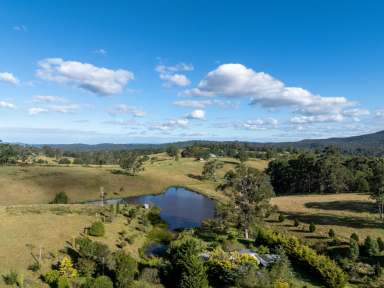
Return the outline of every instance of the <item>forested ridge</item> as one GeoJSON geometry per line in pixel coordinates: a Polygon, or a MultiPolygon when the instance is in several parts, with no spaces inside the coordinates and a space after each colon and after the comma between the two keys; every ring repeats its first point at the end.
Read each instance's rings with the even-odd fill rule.
{"type": "MultiPolygon", "coordinates": [[[[92,145],[79,143],[71,144],[53,144],[48,146],[71,152],[72,152],[125,150],[163,150],[171,144],[175,145],[179,148],[185,148],[194,145],[204,146],[206,147],[220,145],[227,145],[231,146],[242,145],[256,149],[265,148],[286,149],[290,148],[312,150],[321,150],[329,146],[334,146],[344,153],[352,154],[381,156],[384,155],[384,131],[380,131],[374,133],[361,135],[357,136],[321,139],[309,139],[293,142],[256,142],[234,141],[218,141],[196,140],[184,141],[173,143],[149,144],[120,144],[104,143],[92,145]]],[[[42,145],[32,145],[36,147],[42,147],[45,145],[41,144],[42,145]]]]}

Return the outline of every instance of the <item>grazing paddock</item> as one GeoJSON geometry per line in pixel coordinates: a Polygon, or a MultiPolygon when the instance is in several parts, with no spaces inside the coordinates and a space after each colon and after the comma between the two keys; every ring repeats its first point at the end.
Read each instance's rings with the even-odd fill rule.
{"type": "MultiPolygon", "coordinates": [[[[190,158],[181,158],[178,162],[162,154],[156,154],[156,161],[148,161],[145,165],[145,170],[136,176],[130,176],[119,174],[113,174],[112,171],[120,167],[110,165],[106,166],[56,165],[0,166],[0,205],[33,204],[50,203],[57,192],[65,192],[69,197],[71,202],[78,202],[99,199],[100,187],[103,186],[108,198],[117,197],[135,196],[149,194],[156,194],[160,193],[170,186],[182,186],[201,193],[215,199],[225,201],[226,197],[221,193],[215,190],[217,182],[202,180],[200,178],[204,163],[190,158]]],[[[217,159],[224,162],[224,167],[218,171],[218,176],[222,177],[227,171],[234,168],[238,161],[229,158],[217,159]]],[[[261,160],[249,160],[246,164],[263,170],[268,162],[261,160]]]]}
{"type": "MultiPolygon", "coordinates": [[[[36,279],[36,274],[27,269],[34,261],[34,257],[39,257],[40,247],[42,252],[42,273],[48,271],[53,260],[58,254],[61,249],[73,241],[74,238],[79,236],[84,233],[84,228],[90,226],[93,222],[99,218],[100,207],[92,205],[58,205],[49,204],[44,205],[24,205],[0,207],[0,275],[3,275],[11,270],[22,272],[27,279],[36,279]]],[[[143,245],[146,240],[146,234],[135,229],[137,225],[136,219],[128,225],[125,217],[120,215],[115,218],[113,222],[105,224],[106,234],[102,237],[90,237],[105,244],[115,250],[119,231],[125,230],[131,235],[135,235],[134,242],[124,248],[128,252],[135,257],[139,258],[138,249],[143,245]]],[[[0,279],[0,288],[2,284],[0,279]]]]}
{"type": "Polygon", "coordinates": [[[287,230],[308,241],[323,239],[327,237],[329,229],[333,228],[338,237],[347,241],[353,232],[357,233],[362,240],[368,235],[375,237],[384,237],[384,223],[378,219],[376,207],[372,199],[368,195],[360,194],[346,193],[344,194],[320,195],[286,196],[276,197],[272,199],[272,204],[277,206],[280,211],[287,216],[288,220],[281,223],[272,220],[268,223],[276,228],[287,230]],[[308,223],[314,223],[317,229],[315,233],[308,233],[308,223]],[[293,227],[293,219],[298,219],[301,224],[299,227],[293,227]],[[303,225],[306,231],[302,231],[303,225]]]}

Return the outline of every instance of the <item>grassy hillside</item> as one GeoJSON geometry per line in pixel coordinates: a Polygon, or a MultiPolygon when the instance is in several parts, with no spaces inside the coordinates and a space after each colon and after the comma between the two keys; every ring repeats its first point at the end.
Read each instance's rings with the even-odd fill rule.
{"type": "Polygon", "coordinates": [[[311,241],[320,239],[327,236],[330,228],[335,230],[338,237],[344,240],[349,240],[350,235],[355,231],[363,240],[368,234],[372,237],[384,237],[384,232],[382,229],[382,223],[378,218],[376,207],[374,203],[368,195],[358,194],[333,194],[331,195],[315,195],[293,196],[283,196],[272,199],[272,204],[277,206],[290,220],[282,223],[271,221],[270,224],[279,230],[283,229],[287,230],[305,240],[311,241]],[[312,222],[318,227],[315,234],[308,233],[308,224],[312,222]],[[293,227],[292,222],[296,217],[302,224],[298,227],[293,227]],[[302,231],[303,225],[305,230],[302,231]]]}
{"type": "MultiPolygon", "coordinates": [[[[50,265],[54,259],[58,258],[63,248],[71,244],[74,238],[84,234],[84,228],[89,227],[95,220],[100,219],[101,206],[89,205],[21,205],[4,207],[0,207],[0,215],[1,219],[0,226],[0,275],[4,275],[12,270],[23,274],[26,280],[36,284],[38,286],[26,286],[29,287],[47,287],[37,279],[39,274],[32,272],[28,267],[35,262],[34,258],[38,258],[41,250],[42,267],[40,273],[45,273],[51,269],[50,265]]],[[[147,239],[147,234],[136,229],[140,225],[137,218],[128,223],[125,217],[121,215],[116,215],[112,223],[105,223],[106,235],[101,237],[90,237],[107,245],[111,248],[115,250],[120,231],[124,230],[135,240],[131,243],[123,248],[128,252],[135,258],[139,258],[139,250],[144,244],[147,239]]],[[[0,287],[4,285],[0,279],[0,287]]]]}
{"type": "MultiPolygon", "coordinates": [[[[137,176],[130,176],[115,174],[111,172],[118,167],[109,166],[101,167],[96,166],[86,167],[72,165],[68,166],[4,166],[0,167],[0,205],[29,204],[38,204],[51,202],[56,193],[63,191],[68,194],[72,202],[91,200],[99,198],[100,189],[101,185],[107,193],[107,197],[118,197],[160,193],[170,186],[183,186],[202,193],[216,199],[225,200],[224,196],[215,190],[217,183],[210,181],[201,181],[198,177],[201,173],[204,163],[190,158],[175,161],[163,155],[157,155],[158,161],[146,164],[145,170],[137,176]]],[[[223,158],[225,165],[218,173],[222,176],[225,172],[234,167],[236,160],[223,158]]],[[[267,165],[267,161],[255,160],[249,160],[249,165],[262,169],[267,165]]]]}

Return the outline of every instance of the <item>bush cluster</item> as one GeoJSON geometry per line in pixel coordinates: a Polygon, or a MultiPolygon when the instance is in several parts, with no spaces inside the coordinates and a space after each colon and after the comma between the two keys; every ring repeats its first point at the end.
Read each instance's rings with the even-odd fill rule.
{"type": "Polygon", "coordinates": [[[97,221],[93,223],[89,229],[88,234],[92,236],[99,237],[104,236],[105,232],[104,224],[100,221],[97,221]]]}
{"type": "Polygon", "coordinates": [[[260,228],[256,241],[267,246],[281,246],[289,257],[299,262],[312,268],[316,273],[320,275],[328,287],[337,288],[344,287],[347,281],[347,276],[339,266],[332,260],[328,257],[323,255],[318,255],[314,250],[303,244],[295,237],[282,234],[266,228],[260,228]]]}

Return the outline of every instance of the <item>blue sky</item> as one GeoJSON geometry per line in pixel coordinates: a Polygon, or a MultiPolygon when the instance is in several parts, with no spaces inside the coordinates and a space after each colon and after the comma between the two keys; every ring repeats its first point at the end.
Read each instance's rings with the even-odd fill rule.
{"type": "Polygon", "coordinates": [[[195,139],[264,141],[282,141],[355,135],[382,130],[384,122],[384,104],[382,99],[384,90],[384,20],[381,15],[384,5],[381,1],[185,1],[12,1],[2,0],[0,4],[0,137],[3,141],[33,143],[140,143],[177,141],[195,139]]]}

